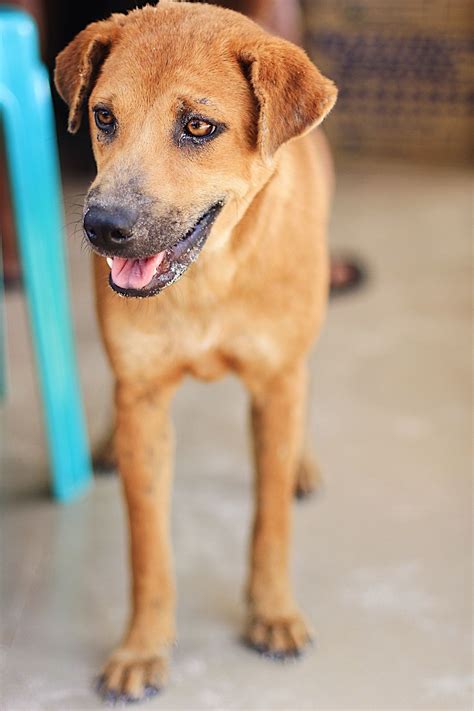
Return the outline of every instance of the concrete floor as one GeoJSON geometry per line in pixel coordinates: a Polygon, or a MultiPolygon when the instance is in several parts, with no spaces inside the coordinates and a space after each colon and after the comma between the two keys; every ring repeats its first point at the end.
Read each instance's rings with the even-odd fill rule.
{"type": "MultiPolygon", "coordinates": [[[[261,659],[238,642],[243,616],[242,589],[251,504],[244,394],[234,379],[210,386],[188,381],[174,403],[178,442],[173,524],[179,596],[178,639],[169,687],[147,707],[165,710],[273,710],[467,710],[472,708],[470,413],[470,283],[471,181],[468,173],[454,170],[359,164],[341,168],[331,236],[333,248],[348,246],[368,259],[371,281],[361,293],[332,302],[323,338],[312,360],[313,380],[311,433],[323,467],[326,485],[317,497],[296,506],[293,575],[298,596],[317,633],[317,644],[300,662],[283,665],[261,659]]],[[[7,297],[11,393],[2,415],[5,434],[2,461],[2,603],[3,709],[10,711],[78,711],[102,708],[90,687],[95,673],[121,634],[127,607],[127,580],[123,513],[116,478],[102,478],[83,499],[63,508],[47,498],[47,464],[22,297],[16,293],[7,297]]],[[[71,226],[70,250],[75,321],[82,378],[92,439],[98,438],[109,414],[110,381],[94,322],[88,261],[71,226]]],[[[68,185],[69,222],[78,217],[81,185],[68,185]]]]}

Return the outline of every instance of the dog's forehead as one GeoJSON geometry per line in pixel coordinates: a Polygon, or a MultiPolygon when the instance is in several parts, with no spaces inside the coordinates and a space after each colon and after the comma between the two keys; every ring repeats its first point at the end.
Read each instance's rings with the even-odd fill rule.
{"type": "Polygon", "coordinates": [[[247,86],[239,66],[233,41],[225,31],[225,24],[212,22],[205,23],[199,22],[199,14],[187,13],[174,17],[175,13],[138,13],[125,23],[106,61],[98,83],[103,91],[104,82],[115,96],[125,96],[129,102],[131,96],[153,99],[165,88],[169,91],[173,86],[182,91],[203,99],[214,96],[235,97],[235,90],[247,86]]]}

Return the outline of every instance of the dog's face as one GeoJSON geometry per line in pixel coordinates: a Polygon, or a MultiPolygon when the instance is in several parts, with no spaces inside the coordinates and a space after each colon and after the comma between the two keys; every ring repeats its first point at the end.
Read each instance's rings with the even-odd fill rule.
{"type": "Polygon", "coordinates": [[[248,195],[271,169],[273,158],[280,145],[319,123],[335,102],[336,90],[333,84],[322,76],[302,51],[285,41],[272,38],[243,16],[213,6],[167,2],[89,25],[58,57],[55,78],[58,90],[69,106],[69,130],[75,132],[87,107],[97,174],[86,199],[84,214],[84,233],[95,251],[109,260],[111,288],[125,296],[152,296],[176,281],[197,257],[220,213],[222,221],[237,220],[248,195]]]}

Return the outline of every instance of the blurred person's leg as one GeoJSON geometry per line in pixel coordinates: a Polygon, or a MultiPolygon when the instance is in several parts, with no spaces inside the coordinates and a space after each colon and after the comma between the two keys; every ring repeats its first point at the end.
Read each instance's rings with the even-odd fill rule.
{"type": "Polygon", "coordinates": [[[303,45],[303,31],[301,9],[298,0],[210,0],[210,4],[215,4],[235,10],[247,15],[271,32],[300,45],[303,45]]]}

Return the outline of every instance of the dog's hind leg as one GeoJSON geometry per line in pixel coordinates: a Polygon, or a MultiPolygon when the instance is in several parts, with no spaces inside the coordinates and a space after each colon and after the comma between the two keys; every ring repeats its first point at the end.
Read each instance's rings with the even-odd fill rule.
{"type": "Polygon", "coordinates": [[[109,427],[105,435],[94,448],[93,451],[92,458],[94,471],[100,474],[107,474],[117,469],[117,459],[115,442],[116,432],[116,426],[114,421],[109,427]]]}
{"type": "Polygon", "coordinates": [[[100,693],[109,701],[136,700],[152,694],[162,687],[166,679],[168,649],[175,637],[175,594],[172,568],[169,523],[169,512],[172,471],[172,431],[169,413],[170,400],[175,386],[154,384],[145,388],[140,384],[119,384],[117,388],[117,449],[119,468],[128,510],[130,533],[130,546],[133,578],[131,619],[122,644],[111,657],[105,667],[99,685],[100,693]]]}
{"type": "Polygon", "coordinates": [[[292,503],[295,481],[295,473],[303,438],[306,385],[306,364],[298,364],[262,385],[259,381],[249,383],[252,395],[252,422],[255,456],[256,478],[256,505],[251,552],[251,567],[248,588],[249,616],[245,637],[250,646],[267,655],[277,658],[298,655],[310,638],[307,626],[294,601],[289,578],[289,551],[292,503]]]}
{"type": "Polygon", "coordinates": [[[322,481],[319,466],[315,458],[309,445],[305,444],[303,448],[302,454],[296,468],[296,477],[294,491],[296,498],[301,499],[305,498],[309,496],[320,488],[322,481]]]}

